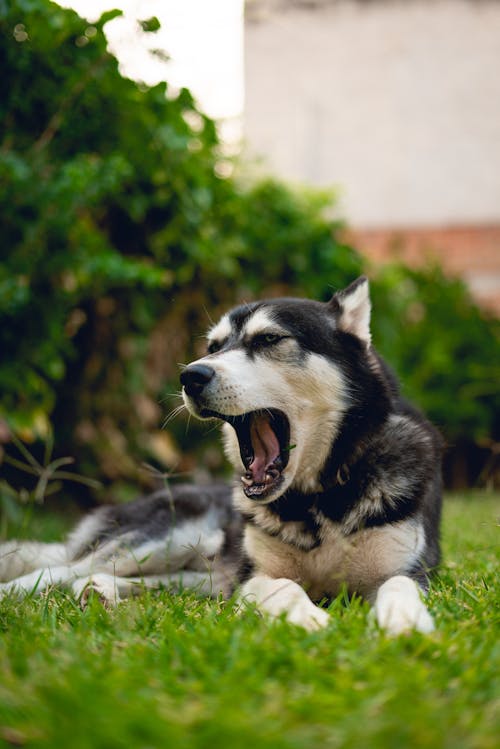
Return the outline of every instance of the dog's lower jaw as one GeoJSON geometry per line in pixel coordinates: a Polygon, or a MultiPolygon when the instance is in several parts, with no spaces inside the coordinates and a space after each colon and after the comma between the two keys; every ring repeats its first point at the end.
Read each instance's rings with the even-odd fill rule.
{"type": "Polygon", "coordinates": [[[283,474],[276,472],[278,474],[273,476],[271,472],[266,473],[265,482],[260,484],[255,483],[252,478],[248,476],[247,472],[241,477],[241,481],[245,495],[250,500],[262,502],[264,500],[271,501],[282,494],[281,486],[283,482],[283,474]]]}
{"type": "Polygon", "coordinates": [[[265,496],[249,496],[245,491],[238,471],[235,474],[233,493],[233,503],[236,508],[244,514],[252,514],[252,510],[259,506],[263,507],[279,499],[287,490],[289,486],[286,482],[286,477],[282,476],[282,481],[280,485],[276,487],[274,491],[265,496]]]}

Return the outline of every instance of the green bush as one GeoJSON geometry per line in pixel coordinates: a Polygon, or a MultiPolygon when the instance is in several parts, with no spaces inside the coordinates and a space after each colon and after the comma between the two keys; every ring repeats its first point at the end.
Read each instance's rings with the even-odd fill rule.
{"type": "MultiPolygon", "coordinates": [[[[160,429],[162,414],[177,404],[165,395],[178,387],[178,365],[199,352],[199,337],[213,317],[236,301],[269,294],[294,293],[324,299],[362,272],[361,256],[340,241],[340,226],[330,218],[332,198],[326,193],[291,188],[273,179],[251,183],[223,176],[225,163],[213,121],[198,111],[188,90],[166,98],[166,83],[150,88],[120,77],[116,60],[107,52],[103,26],[116,12],[107,13],[94,25],[46,0],[0,0],[0,220],[2,228],[2,253],[0,259],[0,417],[25,441],[54,439],[54,457],[75,455],[80,473],[98,477],[116,487],[121,478],[151,484],[151,477],[138,469],[142,459],[156,466],[192,470],[195,459],[178,455],[200,443],[209,466],[221,467],[198,426],[191,427],[188,439],[182,421],[171,421],[174,436],[160,429]]],[[[375,341],[398,370],[412,395],[449,434],[469,439],[494,434],[493,414],[499,406],[492,389],[498,343],[492,323],[484,320],[459,283],[445,279],[438,271],[414,273],[399,267],[374,278],[375,341]]],[[[158,25],[150,20],[140,23],[144,33],[154,33],[158,25]]]]}
{"type": "Polygon", "coordinates": [[[437,265],[418,270],[395,264],[380,270],[373,288],[375,342],[401,376],[406,394],[420,405],[434,423],[439,426],[452,444],[461,441],[469,442],[500,438],[500,325],[497,319],[486,317],[472,301],[464,283],[458,279],[446,277],[437,265]]]}
{"type": "Polygon", "coordinates": [[[45,0],[17,0],[0,6],[0,58],[3,74],[0,84],[0,210],[3,238],[0,278],[1,415],[25,439],[44,437],[54,428],[56,450],[76,455],[84,469],[111,479],[136,473],[137,457],[151,458],[149,432],[161,422],[156,403],[166,380],[177,379],[178,365],[192,354],[191,339],[207,327],[207,313],[267,287],[269,291],[289,285],[314,292],[343,284],[362,269],[356,253],[336,242],[334,225],[325,215],[327,196],[292,190],[270,180],[248,188],[220,176],[221,154],[214,123],[197,110],[188,91],[167,99],[165,83],[148,89],[120,76],[116,61],[107,51],[102,26],[114,13],[106,14],[95,26],[45,0]]]}

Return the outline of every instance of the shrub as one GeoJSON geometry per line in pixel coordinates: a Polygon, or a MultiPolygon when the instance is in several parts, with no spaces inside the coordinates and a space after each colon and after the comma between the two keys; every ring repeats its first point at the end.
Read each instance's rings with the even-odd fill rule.
{"type": "Polygon", "coordinates": [[[450,442],[465,438],[470,441],[481,440],[493,435],[499,438],[500,392],[500,330],[499,321],[485,316],[473,302],[463,282],[458,279],[446,277],[437,265],[417,270],[395,265],[380,270],[373,288],[374,303],[377,312],[374,318],[375,337],[378,347],[389,359],[402,378],[408,397],[417,402],[434,422],[443,430],[450,442]]]}
{"type": "Polygon", "coordinates": [[[192,334],[206,328],[206,311],[277,284],[314,291],[344,284],[362,268],[357,254],[337,242],[333,222],[325,216],[326,196],[291,190],[271,179],[249,188],[219,176],[221,155],[214,123],[196,109],[188,90],[167,99],[165,83],[148,89],[120,76],[115,59],[107,52],[103,26],[115,13],[105,14],[95,26],[45,0],[16,0],[0,7],[0,58],[3,74],[0,84],[0,209],[4,246],[0,268],[1,413],[12,429],[27,440],[46,436],[54,428],[56,449],[75,454],[84,470],[112,479],[136,475],[137,457],[152,458],[150,432],[161,421],[157,401],[165,379],[177,377],[177,362],[189,357],[192,334]]]}

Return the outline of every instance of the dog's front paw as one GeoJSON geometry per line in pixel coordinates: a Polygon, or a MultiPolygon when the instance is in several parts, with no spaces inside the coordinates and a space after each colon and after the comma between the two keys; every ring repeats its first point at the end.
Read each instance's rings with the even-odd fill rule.
{"type": "Polygon", "coordinates": [[[328,626],[330,617],[326,611],[308,601],[299,601],[288,610],[285,618],[292,624],[297,625],[310,632],[319,630],[328,626]]]}
{"type": "Polygon", "coordinates": [[[418,587],[414,581],[404,576],[396,576],[386,581],[378,590],[374,608],[378,624],[389,634],[395,636],[413,631],[424,633],[431,633],[434,629],[434,622],[425,605],[421,599],[418,587]]]}
{"type": "Polygon", "coordinates": [[[286,621],[310,631],[315,631],[327,626],[329,622],[329,614],[314,604],[300,585],[290,579],[282,578],[275,579],[264,575],[258,575],[246,581],[241,591],[241,599],[255,603],[260,611],[274,617],[285,615],[286,621]]]}
{"type": "Polygon", "coordinates": [[[96,596],[102,605],[106,608],[114,608],[121,600],[119,596],[115,580],[112,575],[100,574],[96,574],[89,578],[81,579],[75,581],[72,586],[74,594],[83,610],[87,607],[90,595],[96,596]]]}

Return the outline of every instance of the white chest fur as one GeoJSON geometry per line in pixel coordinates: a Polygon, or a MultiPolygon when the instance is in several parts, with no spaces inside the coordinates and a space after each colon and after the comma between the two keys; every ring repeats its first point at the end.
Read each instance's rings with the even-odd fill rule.
{"type": "Polygon", "coordinates": [[[419,519],[414,518],[383,526],[366,529],[347,536],[342,533],[339,524],[327,523],[323,529],[321,545],[308,551],[300,549],[279,539],[252,525],[246,528],[244,540],[245,551],[253,562],[258,574],[265,574],[275,578],[287,578],[295,581],[305,588],[313,600],[336,595],[344,583],[348,590],[369,598],[371,593],[386,579],[397,574],[405,574],[412,566],[422,551],[425,541],[422,524],[419,519]]]}

